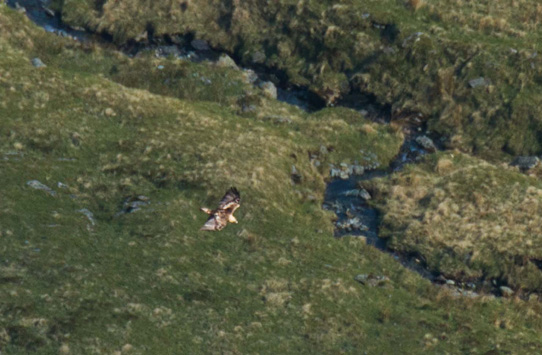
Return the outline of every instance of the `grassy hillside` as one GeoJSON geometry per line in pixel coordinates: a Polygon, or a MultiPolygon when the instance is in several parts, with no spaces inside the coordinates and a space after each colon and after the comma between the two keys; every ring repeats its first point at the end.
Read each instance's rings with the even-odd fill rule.
{"type": "Polygon", "coordinates": [[[233,53],[246,64],[263,65],[275,69],[291,83],[307,86],[331,104],[346,93],[374,95],[381,105],[389,105],[394,120],[409,120],[417,118],[429,122],[429,128],[446,137],[448,146],[500,159],[502,154],[542,154],[541,92],[542,62],[538,52],[542,32],[539,26],[542,8],[535,0],[500,1],[349,0],[338,3],[325,0],[311,1],[203,1],[193,2],[128,0],[124,1],[62,0],[55,3],[67,23],[110,35],[118,43],[165,37],[175,41],[183,41],[185,35],[206,40],[213,46],[233,53]]]}
{"type": "MultiPolygon", "coordinates": [[[[0,267],[0,348],[3,353],[158,353],[341,353],[446,352],[540,352],[540,303],[504,299],[458,297],[445,288],[439,288],[404,268],[392,258],[354,238],[333,239],[332,216],[321,209],[327,165],[357,160],[360,149],[374,152],[384,167],[398,150],[403,137],[390,128],[365,121],[357,112],[332,108],[311,116],[253,92],[258,110],[240,116],[234,90],[218,98],[196,85],[188,73],[208,71],[211,76],[236,78],[237,73],[164,59],[160,60],[180,86],[194,87],[188,101],[178,87],[164,88],[152,83],[157,62],[153,58],[131,60],[118,54],[50,35],[30,24],[25,17],[0,4],[0,176],[0,237],[2,241],[0,267]],[[214,205],[229,185],[237,185],[244,199],[237,215],[240,223],[215,234],[197,231],[206,218],[197,208],[214,205]],[[309,163],[309,152],[319,152],[324,144],[328,149],[318,170],[309,163]],[[376,285],[354,282],[357,274],[388,277],[376,285]],[[133,75],[148,75],[150,82],[124,76],[126,66],[146,67],[133,75]],[[294,185],[290,176],[292,164],[302,176],[301,182],[294,185]],[[48,66],[36,69],[30,61],[37,56],[48,66]],[[27,184],[35,179],[50,189],[40,191],[38,183],[27,184]],[[290,121],[275,119],[285,115],[290,121]]],[[[218,85],[230,81],[216,79],[218,85]]]]}

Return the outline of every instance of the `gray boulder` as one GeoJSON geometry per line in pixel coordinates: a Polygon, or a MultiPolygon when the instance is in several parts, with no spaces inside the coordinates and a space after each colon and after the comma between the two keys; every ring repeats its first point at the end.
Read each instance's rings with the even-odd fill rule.
{"type": "Polygon", "coordinates": [[[210,46],[208,44],[205,40],[197,39],[193,40],[190,43],[193,48],[200,51],[205,51],[210,50],[210,46]]]}
{"type": "Polygon", "coordinates": [[[46,65],[42,62],[40,58],[36,57],[32,59],[31,62],[34,67],[39,68],[46,67],[46,65]]]}
{"type": "Polygon", "coordinates": [[[523,170],[527,170],[531,169],[535,167],[539,164],[540,160],[538,157],[534,156],[517,156],[511,163],[512,166],[518,166],[519,168],[523,170]]]}
{"type": "Polygon", "coordinates": [[[269,81],[265,81],[267,82],[262,82],[259,86],[263,91],[266,97],[273,99],[277,99],[277,89],[275,85],[271,82],[269,81]]]}
{"type": "Polygon", "coordinates": [[[226,54],[222,54],[217,61],[216,64],[219,67],[237,69],[235,70],[239,69],[237,65],[233,59],[229,56],[226,54]]]}
{"type": "Polygon", "coordinates": [[[27,185],[28,186],[34,189],[40,190],[44,191],[52,196],[56,196],[56,192],[49,187],[45,185],[37,180],[31,180],[26,183],[27,185]]]}
{"type": "Polygon", "coordinates": [[[424,135],[422,136],[418,136],[416,139],[416,143],[418,144],[424,149],[430,152],[433,152],[437,150],[435,145],[433,141],[428,137],[424,135]]]}

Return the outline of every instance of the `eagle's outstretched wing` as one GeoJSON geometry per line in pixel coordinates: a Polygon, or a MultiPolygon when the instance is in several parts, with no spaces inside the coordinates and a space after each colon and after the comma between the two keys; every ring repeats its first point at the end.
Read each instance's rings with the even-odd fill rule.
{"type": "Polygon", "coordinates": [[[236,209],[240,207],[240,193],[235,187],[231,187],[222,198],[216,210],[211,210],[207,208],[201,208],[202,211],[210,215],[204,226],[199,230],[208,231],[221,231],[228,223],[237,223],[237,221],[233,215],[236,209]]]}
{"type": "Polygon", "coordinates": [[[234,207],[233,211],[234,210],[239,207],[240,201],[240,194],[238,190],[234,187],[231,187],[226,193],[223,197],[219,203],[218,208],[220,210],[225,210],[234,207]]]}
{"type": "Polygon", "coordinates": [[[205,231],[219,231],[223,229],[227,224],[227,219],[223,218],[222,219],[218,213],[215,213],[210,216],[206,222],[200,230],[205,231]]]}

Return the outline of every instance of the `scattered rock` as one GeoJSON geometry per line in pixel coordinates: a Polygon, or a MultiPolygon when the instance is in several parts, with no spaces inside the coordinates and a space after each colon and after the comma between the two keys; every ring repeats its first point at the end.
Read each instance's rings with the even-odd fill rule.
{"type": "Polygon", "coordinates": [[[57,185],[58,189],[59,188],[67,189],[69,186],[61,182],[58,182],[57,185]]]}
{"type": "Polygon", "coordinates": [[[219,58],[216,64],[218,67],[228,68],[239,69],[235,62],[231,57],[226,54],[222,54],[219,58]]]}
{"type": "Polygon", "coordinates": [[[364,167],[356,163],[352,166],[352,173],[355,175],[363,175],[365,171],[364,167]]]}
{"type": "Polygon", "coordinates": [[[359,197],[365,200],[370,200],[371,198],[371,196],[369,192],[362,188],[361,189],[357,189],[349,190],[344,193],[345,196],[350,196],[359,197]]]}
{"type": "Polygon", "coordinates": [[[26,13],[26,8],[22,6],[17,2],[15,2],[15,8],[17,12],[22,13],[26,13]]]}
{"type": "Polygon", "coordinates": [[[277,115],[268,115],[263,118],[266,121],[271,121],[275,124],[291,124],[292,122],[293,121],[289,118],[277,115]]]}
{"type": "Polygon", "coordinates": [[[116,217],[117,217],[123,214],[127,214],[136,212],[142,209],[142,207],[147,206],[151,203],[149,198],[143,195],[138,195],[140,196],[131,197],[127,198],[123,203],[123,205],[122,210],[118,212],[115,216],[116,217]]]}
{"type": "Polygon", "coordinates": [[[46,14],[47,15],[51,17],[55,17],[55,13],[54,10],[50,9],[49,7],[43,6],[42,7],[43,9],[46,14]]]}
{"type": "Polygon", "coordinates": [[[327,155],[329,152],[328,148],[324,145],[321,145],[319,149],[320,153],[320,154],[325,155],[327,155]]]}
{"type": "Polygon", "coordinates": [[[56,196],[56,192],[47,186],[43,184],[37,180],[31,180],[26,183],[28,186],[34,189],[41,190],[46,192],[52,196],[56,196]]]}
{"type": "Polygon", "coordinates": [[[257,110],[257,106],[253,104],[248,104],[250,105],[243,104],[241,109],[242,113],[251,113],[256,111],[257,110]]]}
{"type": "Polygon", "coordinates": [[[155,56],[158,57],[165,57],[172,56],[176,57],[181,56],[181,52],[178,46],[172,45],[168,46],[162,46],[158,47],[155,51],[155,56]]]}
{"type": "Polygon", "coordinates": [[[145,31],[139,34],[140,35],[135,36],[134,40],[137,42],[144,42],[148,40],[148,33],[149,32],[145,31]]]}
{"type": "Polygon", "coordinates": [[[370,277],[366,274],[359,274],[354,277],[354,279],[355,281],[360,282],[360,283],[365,285],[369,278],[370,277]]]}
{"type": "Polygon", "coordinates": [[[415,43],[419,41],[421,36],[425,33],[422,32],[415,32],[415,33],[411,35],[404,39],[402,43],[402,47],[404,48],[413,43],[415,43]]]}
{"type": "Polygon", "coordinates": [[[514,166],[518,166],[519,168],[523,170],[527,170],[531,169],[535,167],[539,164],[540,160],[538,157],[534,156],[520,156],[518,157],[517,157],[512,161],[510,165],[514,166]]]}
{"type": "Polygon", "coordinates": [[[85,208],[79,210],[77,211],[85,215],[90,222],[92,227],[96,225],[96,221],[95,221],[93,213],[89,210],[85,208]]]}
{"type": "Polygon", "coordinates": [[[514,291],[510,288],[506,286],[500,286],[499,289],[503,297],[509,297],[513,295],[514,291]]]}
{"type": "Polygon", "coordinates": [[[485,77],[478,77],[480,78],[473,79],[469,81],[469,85],[471,88],[475,88],[479,86],[487,86],[491,84],[491,81],[488,79],[483,78],[485,77]]]}
{"type": "Polygon", "coordinates": [[[254,70],[249,69],[245,69],[243,72],[243,79],[246,84],[251,84],[255,83],[258,79],[258,77],[254,70]]]}
{"type": "Polygon", "coordinates": [[[40,58],[36,57],[32,59],[31,62],[34,67],[39,68],[46,67],[46,65],[42,62],[40,58]]]}
{"type": "Polygon", "coordinates": [[[193,40],[190,43],[193,48],[200,51],[205,51],[210,50],[210,48],[208,44],[205,40],[197,39],[193,40]]]}
{"type": "Polygon", "coordinates": [[[261,51],[257,51],[252,54],[252,62],[260,64],[265,62],[266,58],[265,54],[261,51]]]}
{"type": "Polygon", "coordinates": [[[424,135],[420,136],[417,136],[415,140],[417,144],[418,144],[424,149],[427,151],[431,152],[435,152],[437,150],[433,140],[428,137],[424,135]]]}
{"type": "Polygon", "coordinates": [[[372,287],[379,286],[383,286],[387,284],[391,281],[388,276],[375,275],[359,274],[354,277],[354,280],[364,285],[367,285],[372,287]]]}
{"type": "Polygon", "coordinates": [[[365,171],[365,168],[357,163],[357,160],[355,163],[350,165],[345,163],[340,163],[340,169],[336,168],[333,164],[330,164],[330,177],[339,177],[344,180],[349,179],[350,176],[355,175],[363,175],[365,171]]]}
{"type": "Polygon", "coordinates": [[[357,231],[367,231],[368,227],[364,225],[358,217],[352,217],[354,218],[349,218],[344,221],[340,221],[336,223],[337,228],[341,230],[348,232],[356,230],[357,231]]]}
{"type": "Polygon", "coordinates": [[[106,108],[104,112],[105,115],[109,117],[111,117],[116,116],[116,115],[115,111],[111,108],[106,108]]]}
{"type": "Polygon", "coordinates": [[[330,170],[330,176],[333,178],[338,177],[340,175],[341,171],[340,169],[337,169],[333,167],[330,170]]]}
{"type": "Polygon", "coordinates": [[[263,91],[266,97],[273,99],[277,99],[277,89],[275,85],[271,82],[269,81],[265,81],[267,82],[262,82],[259,86],[263,91]]]}
{"type": "Polygon", "coordinates": [[[302,176],[298,171],[295,166],[296,165],[292,165],[291,176],[292,181],[294,184],[298,184],[301,183],[302,179],[302,176]]]}

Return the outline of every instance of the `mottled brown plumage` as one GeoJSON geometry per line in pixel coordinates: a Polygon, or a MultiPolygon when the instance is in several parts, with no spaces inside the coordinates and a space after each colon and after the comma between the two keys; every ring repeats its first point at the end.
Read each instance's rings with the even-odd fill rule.
{"type": "Polygon", "coordinates": [[[233,215],[236,209],[240,207],[240,194],[236,188],[232,187],[226,193],[219,203],[218,208],[214,210],[205,207],[201,208],[202,211],[210,215],[204,226],[199,230],[208,231],[221,231],[228,223],[239,223],[233,215]]]}

